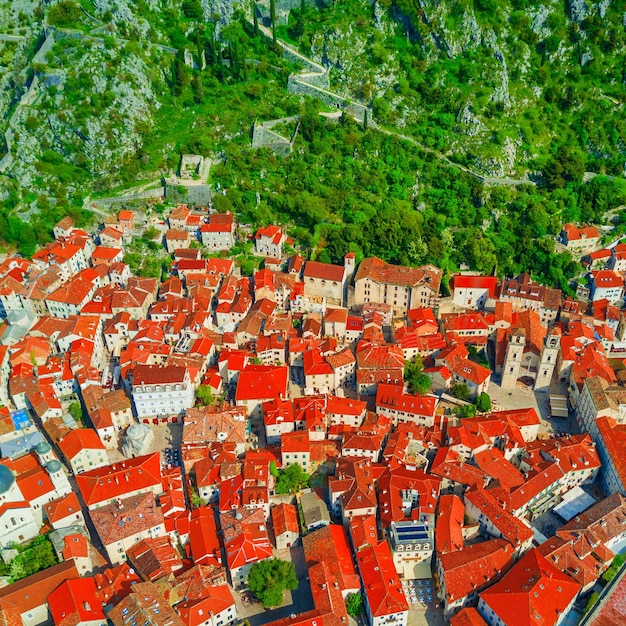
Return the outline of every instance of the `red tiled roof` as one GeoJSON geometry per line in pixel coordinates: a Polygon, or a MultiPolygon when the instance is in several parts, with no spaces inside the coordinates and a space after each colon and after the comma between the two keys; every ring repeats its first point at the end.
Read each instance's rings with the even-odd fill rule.
{"type": "Polygon", "coordinates": [[[234,218],[231,213],[220,214],[214,213],[209,216],[209,223],[201,225],[201,232],[230,232],[233,230],[234,218]]]}
{"type": "Polygon", "coordinates": [[[436,396],[430,395],[424,396],[405,394],[402,385],[396,385],[381,383],[377,387],[376,404],[377,408],[388,409],[420,416],[426,416],[430,417],[434,416],[438,400],[436,396]]]}
{"type": "Polygon", "coordinates": [[[65,581],[49,595],[48,602],[51,614],[55,624],[67,626],[86,622],[97,621],[105,622],[106,620],[101,603],[98,601],[96,585],[92,577],[84,577],[65,581]]]}
{"type": "Polygon", "coordinates": [[[610,543],[624,531],[624,522],[626,518],[626,498],[617,492],[598,502],[584,512],[580,513],[557,531],[558,536],[569,541],[582,537],[586,538],[589,546],[610,543]]]}
{"type": "Polygon", "coordinates": [[[191,515],[189,539],[190,543],[191,551],[195,564],[206,565],[217,565],[221,564],[221,552],[213,509],[210,507],[203,506],[193,510],[191,515]]]}
{"type": "Polygon", "coordinates": [[[278,226],[270,225],[263,228],[259,228],[255,236],[256,239],[260,239],[264,237],[272,240],[272,243],[278,245],[282,237],[282,231],[278,226]]]}
{"type": "Polygon", "coordinates": [[[224,538],[225,550],[228,566],[231,570],[256,561],[272,557],[272,550],[267,533],[263,509],[257,508],[252,510],[240,509],[227,511],[220,514],[220,524],[224,538]]]}
{"type": "Polygon", "coordinates": [[[94,250],[91,256],[91,260],[109,260],[113,259],[122,253],[122,249],[120,248],[109,247],[101,246],[97,246],[94,250]]]}
{"type": "Polygon", "coordinates": [[[440,283],[442,274],[441,270],[431,265],[415,268],[388,264],[376,257],[371,257],[361,262],[355,277],[355,282],[366,278],[370,278],[376,282],[404,286],[427,285],[437,295],[439,291],[440,283]]]}
{"type": "Polygon", "coordinates": [[[434,515],[440,488],[441,478],[431,474],[427,474],[421,469],[411,469],[405,466],[400,466],[392,469],[386,468],[383,474],[379,479],[379,496],[380,516],[383,527],[387,527],[391,522],[407,521],[421,515],[434,515]],[[407,517],[403,503],[403,494],[408,490],[417,492],[419,496],[419,506],[412,510],[411,517],[407,517]]]}
{"type": "Polygon", "coordinates": [[[457,551],[439,555],[439,559],[443,572],[443,578],[442,582],[445,586],[446,597],[448,602],[454,602],[487,587],[500,578],[513,564],[513,549],[509,543],[503,539],[492,539],[487,541],[471,545],[457,551]]]}
{"type": "Polygon", "coordinates": [[[435,547],[438,553],[443,553],[452,552],[460,549],[464,546],[463,532],[465,508],[462,500],[457,496],[452,494],[440,495],[438,506],[437,520],[435,526],[435,547]]]}
{"type": "Polygon", "coordinates": [[[149,365],[137,364],[134,369],[133,386],[138,386],[143,384],[147,385],[168,384],[175,384],[184,382],[187,370],[184,366],[167,366],[149,365]]]}
{"type": "Polygon", "coordinates": [[[134,458],[85,472],[76,476],[76,480],[86,505],[88,506],[117,498],[141,489],[148,489],[154,486],[161,486],[160,452],[150,454],[134,458]]]}
{"type": "Polygon", "coordinates": [[[527,544],[531,541],[534,535],[532,530],[519,519],[510,513],[487,491],[480,490],[465,492],[465,500],[473,504],[498,530],[501,536],[517,548],[527,544]]]}
{"type": "Polygon", "coordinates": [[[121,221],[133,221],[135,216],[135,215],[134,211],[125,209],[119,211],[118,216],[118,220],[121,221]]]}
{"type": "Polygon", "coordinates": [[[235,396],[235,401],[258,400],[267,400],[281,398],[287,396],[288,368],[284,366],[248,365],[241,370],[239,376],[235,396]]]}
{"type": "Polygon", "coordinates": [[[354,415],[356,416],[364,414],[367,404],[366,402],[343,397],[331,396],[327,398],[326,410],[327,414],[348,415],[354,415]]]}
{"type": "Polygon", "coordinates": [[[121,240],[123,236],[122,232],[116,228],[111,226],[106,226],[100,233],[100,237],[104,236],[113,238],[117,240],[121,240]]]}
{"type": "Polygon", "coordinates": [[[159,537],[149,538],[144,539],[127,549],[126,554],[130,562],[146,581],[154,581],[171,574],[183,567],[183,563],[177,551],[172,545],[169,536],[163,536],[159,537]]]}
{"type": "Polygon", "coordinates": [[[83,428],[73,430],[61,440],[58,443],[60,449],[63,454],[70,462],[83,450],[104,450],[105,448],[98,434],[92,428],[83,428]]]}
{"type": "Polygon", "coordinates": [[[372,545],[362,548],[356,555],[365,594],[367,598],[369,608],[373,616],[378,618],[403,612],[408,612],[409,607],[401,584],[397,574],[389,546],[385,540],[372,545]]]}
{"type": "Polygon", "coordinates": [[[513,626],[553,626],[577,596],[581,588],[579,584],[555,567],[534,548],[524,555],[499,582],[481,593],[481,598],[505,624],[513,626]]]}
{"type": "Polygon", "coordinates": [[[356,352],[357,364],[360,369],[404,369],[405,360],[401,348],[394,344],[377,344],[366,341],[360,341],[357,347],[356,352]]]}
{"type": "Polygon", "coordinates": [[[208,616],[217,616],[230,607],[234,607],[235,601],[228,585],[212,585],[205,588],[203,596],[196,599],[186,600],[176,605],[176,609],[186,626],[197,626],[205,624],[208,616]]]}
{"type": "Polygon", "coordinates": [[[345,267],[343,266],[335,265],[313,261],[307,261],[305,265],[303,276],[306,278],[313,278],[334,281],[341,283],[343,281],[345,273],[345,267]]]}
{"type": "Polygon", "coordinates": [[[75,492],[71,491],[70,493],[52,501],[44,505],[44,507],[48,520],[52,523],[70,516],[81,512],[81,507],[79,503],[75,492]]]}
{"type": "Polygon", "coordinates": [[[78,578],[79,574],[73,559],[48,568],[0,589],[0,603],[11,603],[18,607],[22,614],[33,610],[46,604],[49,595],[65,580],[78,578]]]}
{"type": "Polygon", "coordinates": [[[510,502],[511,510],[514,511],[521,508],[525,505],[533,498],[552,485],[564,476],[563,470],[555,463],[551,463],[543,469],[539,469],[529,473],[529,475],[524,484],[513,491],[510,495],[510,502]]]}
{"type": "Polygon", "coordinates": [[[565,223],[562,230],[566,233],[568,241],[574,241],[582,239],[591,239],[599,237],[599,232],[597,228],[593,226],[576,227],[573,223],[565,223]]]}
{"type": "Polygon", "coordinates": [[[309,434],[305,431],[297,431],[291,432],[283,433],[281,437],[281,454],[283,455],[287,453],[310,453],[309,438],[309,434]]]}
{"type": "Polygon", "coordinates": [[[96,584],[98,597],[103,605],[110,604],[115,605],[130,593],[133,584],[141,582],[141,580],[134,570],[126,563],[110,568],[105,569],[102,573],[95,573],[94,580],[96,584]]]}
{"type": "Polygon", "coordinates": [[[105,546],[127,539],[163,524],[163,517],[161,508],[156,505],[155,497],[152,492],[148,492],[124,498],[120,503],[108,504],[91,510],[89,514],[100,539],[105,546]]]}
{"type": "Polygon", "coordinates": [[[455,274],[452,279],[452,289],[477,289],[481,290],[486,289],[491,297],[495,298],[498,280],[496,276],[469,275],[461,274],[455,274]]]}
{"type": "Polygon", "coordinates": [[[299,527],[297,511],[295,506],[287,503],[281,503],[271,508],[272,522],[275,536],[277,537],[286,532],[290,532],[299,534],[299,527]]]}
{"type": "Polygon", "coordinates": [[[596,288],[615,288],[624,286],[624,280],[618,273],[612,270],[599,270],[591,273],[595,284],[596,288]]]}
{"type": "Polygon", "coordinates": [[[450,626],[487,626],[487,622],[482,617],[476,608],[472,607],[466,607],[450,618],[450,626]]]}

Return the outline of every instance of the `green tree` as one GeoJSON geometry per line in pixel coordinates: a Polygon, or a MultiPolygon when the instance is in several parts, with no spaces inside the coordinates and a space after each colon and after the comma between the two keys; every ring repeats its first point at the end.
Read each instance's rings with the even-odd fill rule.
{"type": "Polygon", "coordinates": [[[151,225],[144,230],[142,237],[146,242],[155,240],[160,234],[160,232],[155,226],[151,225]]]}
{"type": "Polygon", "coordinates": [[[544,177],[549,187],[553,188],[563,188],[567,184],[571,182],[582,182],[585,169],[585,156],[581,151],[574,147],[561,145],[558,149],[555,155],[546,165],[543,170],[544,177]]]}
{"type": "Polygon", "coordinates": [[[68,409],[73,418],[78,422],[82,421],[83,417],[83,412],[80,403],[75,401],[69,405],[68,409]]]}
{"type": "Polygon", "coordinates": [[[252,565],[248,577],[248,585],[249,589],[262,603],[265,608],[280,606],[282,604],[285,590],[295,590],[298,586],[298,582],[293,563],[274,558],[257,562],[252,565]]]}
{"type": "Polygon", "coordinates": [[[253,1],[252,5],[253,23],[253,30],[255,37],[258,36],[259,31],[258,24],[258,10],[257,3],[253,1]]]}
{"type": "Polygon", "coordinates": [[[189,19],[197,20],[201,20],[204,18],[204,14],[200,0],[183,0],[181,7],[184,15],[189,19]]]}
{"type": "Polygon", "coordinates": [[[204,505],[204,501],[203,500],[197,491],[197,490],[193,489],[191,492],[191,502],[193,507],[196,508],[200,507],[204,505]]]}
{"type": "Polygon", "coordinates": [[[490,396],[486,392],[482,392],[476,399],[476,406],[479,412],[486,412],[490,411],[492,406],[492,402],[490,396]]]}
{"type": "Polygon", "coordinates": [[[346,608],[349,615],[356,619],[360,616],[363,611],[364,606],[364,602],[363,597],[361,593],[350,593],[346,598],[346,608]]]}
{"type": "Polygon", "coordinates": [[[196,390],[196,395],[198,399],[203,406],[209,406],[215,403],[215,398],[213,395],[211,387],[208,385],[199,385],[196,390]]]}
{"type": "Polygon", "coordinates": [[[82,18],[82,13],[78,4],[72,0],[63,0],[51,8],[48,14],[47,20],[48,24],[63,27],[71,27],[80,23],[82,18]]]}
{"type": "Polygon", "coordinates": [[[278,494],[282,494],[295,493],[300,489],[308,485],[310,478],[309,474],[305,472],[299,464],[289,464],[286,468],[279,470],[275,486],[275,492],[278,494]]]}
{"type": "Polygon", "coordinates": [[[175,96],[180,96],[189,82],[189,73],[184,61],[184,53],[180,49],[174,58],[172,68],[172,94],[175,96]]]}
{"type": "Polygon", "coordinates": [[[19,558],[15,558],[10,564],[9,571],[9,575],[12,581],[16,581],[21,579],[25,577],[25,567],[23,563],[19,558]]]}
{"type": "Polygon", "coordinates": [[[273,43],[276,44],[276,34],[275,30],[276,26],[276,9],[275,0],[270,0],[270,15],[272,30],[272,35],[273,43]]]}
{"type": "Polygon", "coordinates": [[[477,410],[476,405],[472,404],[468,404],[462,406],[455,409],[455,413],[461,418],[470,418],[476,416],[477,410]]]}
{"type": "Polygon", "coordinates": [[[193,76],[192,85],[194,101],[197,104],[201,104],[204,100],[204,90],[202,81],[202,77],[198,74],[193,76]]]}
{"type": "Polygon", "coordinates": [[[463,400],[467,400],[469,396],[469,387],[464,383],[456,383],[451,389],[451,395],[458,399],[463,400]]]}
{"type": "Polygon", "coordinates": [[[404,374],[404,378],[407,384],[409,391],[414,394],[418,394],[422,395],[428,393],[432,382],[429,376],[423,373],[423,365],[421,356],[417,355],[412,360],[405,362],[404,374]]]}

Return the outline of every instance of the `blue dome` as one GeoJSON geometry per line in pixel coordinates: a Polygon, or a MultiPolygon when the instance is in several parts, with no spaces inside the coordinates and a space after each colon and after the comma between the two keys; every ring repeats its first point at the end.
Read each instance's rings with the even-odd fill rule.
{"type": "Polygon", "coordinates": [[[36,445],[35,449],[38,454],[43,455],[49,453],[52,449],[50,444],[46,441],[42,441],[36,445]]]}
{"type": "Polygon", "coordinates": [[[60,462],[57,460],[50,460],[46,465],[46,469],[51,473],[55,473],[61,470],[62,466],[60,462]]]}
{"type": "Polygon", "coordinates": [[[0,494],[7,492],[11,487],[15,481],[15,477],[9,468],[4,465],[0,464],[0,494]]]}

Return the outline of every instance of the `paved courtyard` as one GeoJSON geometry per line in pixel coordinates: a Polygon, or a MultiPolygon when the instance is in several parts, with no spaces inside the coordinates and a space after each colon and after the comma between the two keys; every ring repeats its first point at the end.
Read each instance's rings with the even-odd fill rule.
{"type": "Polygon", "coordinates": [[[265,610],[261,603],[252,598],[248,593],[241,594],[233,592],[236,602],[238,615],[242,620],[247,618],[251,626],[261,626],[271,621],[307,611],[314,608],[309,581],[307,575],[307,568],[302,544],[283,550],[274,550],[274,557],[293,562],[299,583],[298,588],[292,592],[287,590],[284,595],[284,601],[281,607],[265,610]]]}
{"type": "Polygon", "coordinates": [[[574,434],[579,432],[575,418],[572,413],[566,418],[552,417],[550,411],[550,395],[554,394],[567,396],[567,384],[555,382],[551,385],[550,390],[536,391],[518,382],[515,388],[504,389],[497,383],[492,381],[487,391],[493,402],[495,410],[518,409],[534,407],[542,422],[542,427],[539,434],[548,435],[559,432],[564,432],[574,434]]]}
{"type": "Polygon", "coordinates": [[[435,591],[435,585],[432,579],[406,579],[401,581],[410,608],[408,622],[408,626],[443,626],[445,622],[435,591]]]}
{"type": "MultiPolygon", "coordinates": [[[[162,423],[149,425],[153,433],[154,437],[146,453],[150,453],[158,451],[161,452],[162,460],[165,463],[165,457],[163,452],[165,448],[174,447],[179,448],[182,440],[182,424],[180,423],[162,423]]],[[[110,463],[116,463],[125,460],[124,455],[120,451],[123,440],[123,433],[118,436],[118,448],[107,450],[108,459],[110,463]]]]}

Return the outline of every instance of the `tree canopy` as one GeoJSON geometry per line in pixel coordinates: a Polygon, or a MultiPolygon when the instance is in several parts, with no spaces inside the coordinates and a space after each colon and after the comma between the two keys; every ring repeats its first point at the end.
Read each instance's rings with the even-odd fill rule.
{"type": "Polygon", "coordinates": [[[262,603],[265,608],[280,606],[283,601],[284,590],[294,590],[298,588],[298,582],[293,563],[274,558],[260,561],[253,564],[250,570],[248,578],[248,585],[249,589],[262,603]]]}
{"type": "Polygon", "coordinates": [[[285,494],[298,492],[296,491],[307,486],[310,479],[309,474],[305,472],[299,464],[290,464],[285,468],[280,470],[276,470],[275,474],[276,478],[275,492],[278,494],[285,494]]]}
{"type": "Polygon", "coordinates": [[[452,396],[458,399],[463,400],[467,400],[470,394],[469,387],[464,383],[457,383],[453,385],[450,391],[452,396]]]}
{"type": "Polygon", "coordinates": [[[357,593],[350,593],[346,598],[346,607],[348,614],[356,619],[363,611],[364,605],[363,595],[359,592],[357,593]]]}
{"type": "Polygon", "coordinates": [[[412,360],[405,362],[404,375],[404,379],[408,386],[409,391],[414,394],[424,395],[430,390],[432,381],[428,375],[423,373],[423,364],[420,356],[416,355],[412,360]]]}
{"type": "Polygon", "coordinates": [[[210,406],[215,402],[215,398],[212,391],[211,387],[208,385],[199,385],[196,390],[196,395],[199,402],[204,406],[210,406]]]}
{"type": "Polygon", "coordinates": [[[490,396],[486,392],[482,392],[476,399],[476,406],[479,412],[486,412],[490,411],[492,406],[492,402],[490,396]]]}

